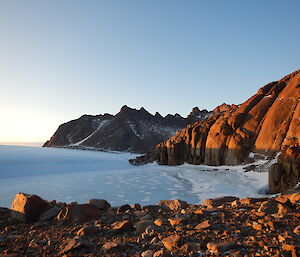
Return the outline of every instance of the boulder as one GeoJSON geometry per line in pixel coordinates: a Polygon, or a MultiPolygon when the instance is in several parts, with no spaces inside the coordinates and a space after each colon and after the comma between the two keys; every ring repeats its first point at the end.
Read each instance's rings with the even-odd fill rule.
{"type": "Polygon", "coordinates": [[[39,221],[45,221],[50,220],[56,217],[61,210],[61,207],[55,206],[47,210],[41,214],[39,219],[41,220],[39,221]]]}
{"type": "Polygon", "coordinates": [[[92,204],[78,204],[80,205],[74,204],[70,204],[61,210],[57,216],[57,219],[60,220],[70,222],[72,223],[77,222],[83,222],[97,219],[100,215],[100,211],[98,207],[92,204]]]}
{"type": "Polygon", "coordinates": [[[96,206],[101,210],[105,210],[104,211],[109,209],[110,207],[111,209],[111,206],[109,202],[103,199],[90,199],[88,202],[88,204],[92,204],[96,206]]]}
{"type": "Polygon", "coordinates": [[[177,211],[181,209],[185,209],[185,208],[189,207],[188,203],[179,199],[174,199],[176,200],[161,200],[157,205],[159,206],[166,207],[173,211],[177,211]]]}
{"type": "Polygon", "coordinates": [[[118,221],[112,224],[112,230],[116,231],[117,232],[126,232],[134,230],[134,228],[132,222],[128,220],[123,220],[125,221],[118,221]]]}
{"type": "Polygon", "coordinates": [[[88,248],[93,246],[93,244],[87,241],[82,240],[77,238],[72,238],[74,239],[70,239],[66,240],[65,244],[66,245],[61,248],[63,248],[59,253],[59,255],[62,255],[71,252],[75,250],[77,250],[81,248],[88,248]]]}
{"type": "Polygon", "coordinates": [[[77,231],[76,235],[81,236],[86,236],[97,235],[100,231],[98,227],[96,226],[91,225],[87,225],[83,227],[77,231]]]}
{"type": "Polygon", "coordinates": [[[172,234],[174,235],[171,235],[162,239],[162,242],[166,249],[168,249],[170,251],[176,251],[181,245],[182,238],[177,234],[172,234]]]}
{"type": "Polygon", "coordinates": [[[46,211],[49,207],[49,206],[48,202],[36,195],[31,195],[23,193],[17,193],[12,203],[11,208],[13,210],[12,214],[14,218],[18,218],[16,219],[27,221],[25,222],[37,221],[42,213],[46,211]]]}
{"type": "Polygon", "coordinates": [[[143,221],[138,221],[135,225],[136,233],[144,233],[147,227],[152,225],[154,224],[152,220],[141,220],[143,221]]]}

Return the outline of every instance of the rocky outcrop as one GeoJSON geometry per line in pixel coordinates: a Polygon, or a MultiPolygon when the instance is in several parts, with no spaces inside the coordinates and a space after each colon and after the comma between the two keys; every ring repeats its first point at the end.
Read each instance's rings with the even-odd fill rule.
{"type": "Polygon", "coordinates": [[[300,147],[293,147],[285,150],[281,154],[277,159],[277,163],[270,167],[269,174],[269,193],[287,192],[289,190],[294,188],[300,181],[300,147]]]}
{"type": "Polygon", "coordinates": [[[123,106],[118,114],[114,116],[109,114],[99,115],[94,116],[88,115],[84,115],[78,119],[60,125],[54,135],[43,145],[46,147],[61,147],[96,150],[125,151],[140,153],[144,153],[153,150],[156,144],[166,140],[173,135],[177,131],[194,122],[202,120],[212,114],[206,110],[200,111],[196,106],[192,111],[187,118],[183,118],[179,114],[171,115],[170,114],[164,117],[157,113],[153,115],[148,112],[143,108],[138,110],[123,106]]]}
{"type": "MultiPolygon", "coordinates": [[[[158,205],[142,206],[135,204],[125,211],[120,213],[116,207],[96,212],[92,211],[93,215],[88,215],[83,219],[69,220],[69,222],[62,222],[59,215],[43,221],[24,223],[10,217],[11,210],[0,208],[0,242],[1,256],[104,256],[108,257],[123,256],[148,256],[152,257],[175,256],[284,256],[298,256],[300,249],[300,228],[299,224],[300,206],[300,193],[276,196],[275,198],[252,198],[238,199],[234,197],[227,197],[206,200],[204,205],[189,204],[180,200],[162,200],[158,205]]],[[[78,204],[77,206],[96,208],[93,204],[78,204]]],[[[67,207],[71,205],[60,204],[67,207]]]]}
{"type": "Polygon", "coordinates": [[[216,108],[213,115],[202,121],[191,124],[166,141],[157,145],[155,150],[150,154],[130,162],[140,164],[157,159],[158,164],[171,165],[179,165],[185,162],[193,164],[222,165],[222,164],[235,165],[247,161],[248,156],[251,151],[256,151],[262,153],[271,152],[278,152],[290,147],[299,145],[300,141],[300,74],[298,70],[276,82],[270,83],[258,90],[259,91],[244,103],[238,106],[234,105],[230,106],[224,104],[216,108]]]}

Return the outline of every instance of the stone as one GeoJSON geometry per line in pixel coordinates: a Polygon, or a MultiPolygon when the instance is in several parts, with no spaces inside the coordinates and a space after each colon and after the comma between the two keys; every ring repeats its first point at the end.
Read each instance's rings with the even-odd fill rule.
{"type": "Polygon", "coordinates": [[[295,193],[291,195],[290,197],[290,201],[293,205],[294,204],[300,203],[300,193],[295,193]]]}
{"type": "Polygon", "coordinates": [[[165,249],[161,249],[157,251],[153,254],[153,257],[169,257],[170,256],[166,251],[165,249]]]}
{"type": "Polygon", "coordinates": [[[90,225],[88,225],[81,228],[81,229],[77,231],[76,235],[81,236],[86,236],[97,235],[100,231],[98,227],[96,226],[90,225]]]}
{"type": "Polygon", "coordinates": [[[180,247],[181,241],[182,240],[180,236],[178,234],[175,234],[171,235],[162,239],[162,242],[166,249],[167,249],[172,252],[173,251],[174,251],[180,247]]]}
{"type": "Polygon", "coordinates": [[[189,242],[185,244],[181,247],[181,249],[184,253],[188,254],[192,252],[197,252],[201,250],[201,244],[199,243],[193,242],[189,242]]]}
{"type": "Polygon", "coordinates": [[[173,211],[177,211],[181,209],[185,209],[185,208],[189,207],[188,203],[179,199],[174,199],[176,200],[161,200],[157,205],[162,207],[166,207],[173,211]]]}
{"type": "Polygon", "coordinates": [[[134,204],[133,205],[132,203],[131,208],[137,211],[141,211],[142,209],[141,205],[137,203],[134,204]]]}
{"type": "Polygon", "coordinates": [[[208,199],[204,201],[203,205],[208,207],[209,208],[214,208],[222,205],[228,203],[232,203],[234,201],[239,200],[239,198],[232,196],[223,196],[225,197],[221,197],[212,199],[208,199]]]}
{"type": "Polygon", "coordinates": [[[109,202],[103,199],[90,199],[88,202],[88,204],[92,204],[96,206],[101,210],[105,210],[104,211],[109,209],[110,207],[111,209],[111,206],[109,202]]]}
{"type": "Polygon", "coordinates": [[[273,199],[270,199],[262,203],[258,210],[258,212],[261,212],[267,214],[273,214],[277,213],[281,215],[285,214],[289,212],[290,212],[290,210],[286,205],[282,204],[279,202],[273,199]]]}
{"type": "Polygon", "coordinates": [[[47,210],[41,214],[39,219],[41,220],[39,221],[47,221],[52,219],[56,217],[61,210],[61,208],[57,206],[55,206],[47,210]]]}
{"type": "Polygon", "coordinates": [[[87,248],[92,246],[92,244],[86,241],[80,239],[75,238],[67,240],[67,243],[59,253],[59,255],[65,254],[74,250],[76,250],[80,248],[87,248]]]}
{"type": "Polygon", "coordinates": [[[98,207],[92,204],[82,204],[76,205],[78,204],[72,205],[70,204],[61,210],[57,216],[58,221],[59,220],[66,221],[74,223],[75,222],[83,222],[92,220],[96,220],[100,215],[100,211],[98,207]]]}
{"type": "Polygon", "coordinates": [[[165,223],[167,223],[162,219],[156,219],[154,222],[154,224],[160,227],[161,226],[165,223]]]}
{"type": "Polygon", "coordinates": [[[141,257],[153,257],[153,254],[156,252],[153,250],[148,250],[143,252],[142,251],[141,257]]]}
{"type": "Polygon", "coordinates": [[[294,233],[300,236],[300,226],[297,226],[293,231],[294,233]]]}
{"type": "Polygon", "coordinates": [[[236,246],[235,244],[228,242],[230,243],[219,243],[211,242],[207,244],[207,247],[208,251],[212,252],[213,253],[222,253],[235,248],[236,246]]]}
{"type": "Polygon", "coordinates": [[[128,204],[126,204],[121,206],[117,209],[117,213],[123,213],[132,209],[131,208],[128,204]]]}
{"type": "Polygon", "coordinates": [[[141,220],[143,221],[138,221],[135,225],[136,234],[137,233],[144,233],[147,227],[154,224],[152,220],[141,220]]]}
{"type": "Polygon", "coordinates": [[[108,241],[110,242],[106,242],[102,247],[102,250],[105,252],[110,252],[117,249],[120,250],[124,247],[123,246],[121,243],[113,241],[108,241]]]}
{"type": "Polygon", "coordinates": [[[42,213],[46,211],[49,207],[49,204],[44,200],[38,196],[36,195],[31,195],[23,193],[17,193],[13,201],[11,208],[14,212],[12,212],[12,216],[17,219],[26,221],[27,222],[37,221],[42,213]]]}
{"type": "Polygon", "coordinates": [[[210,227],[211,227],[211,225],[209,221],[210,220],[206,220],[198,224],[195,228],[195,230],[199,230],[206,229],[210,227]]]}
{"type": "Polygon", "coordinates": [[[128,220],[123,220],[125,221],[118,221],[113,224],[112,225],[112,230],[116,231],[117,232],[126,232],[134,230],[134,228],[132,222],[128,220]]]}

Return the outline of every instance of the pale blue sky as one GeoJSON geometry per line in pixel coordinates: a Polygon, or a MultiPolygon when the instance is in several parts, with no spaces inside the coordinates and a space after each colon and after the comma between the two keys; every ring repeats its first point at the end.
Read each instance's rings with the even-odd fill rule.
{"type": "Polygon", "coordinates": [[[124,104],[136,108],[143,106],[152,113],[158,111],[164,115],[178,112],[185,117],[195,105],[200,108],[212,109],[223,102],[239,104],[247,99],[266,83],[277,79],[299,68],[300,55],[299,50],[300,37],[299,32],[299,1],[254,0],[250,1],[234,0],[205,1],[147,0],[91,1],[64,0],[26,1],[2,0],[0,4],[0,86],[1,90],[0,113],[1,120],[0,133],[0,141],[45,141],[54,133],[59,124],[78,117],[83,114],[116,113],[124,104]]]}

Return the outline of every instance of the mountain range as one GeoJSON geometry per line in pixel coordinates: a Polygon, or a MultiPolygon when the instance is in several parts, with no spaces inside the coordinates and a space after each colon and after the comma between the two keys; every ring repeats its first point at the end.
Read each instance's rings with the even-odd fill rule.
{"type": "Polygon", "coordinates": [[[110,114],[98,115],[83,115],[78,119],[70,121],[59,126],[57,130],[50,140],[45,143],[43,147],[60,147],[97,150],[110,151],[125,151],[135,153],[145,153],[154,149],[157,144],[168,139],[178,131],[186,126],[195,122],[200,121],[213,114],[205,109],[200,111],[198,107],[194,107],[191,112],[186,118],[182,117],[178,114],[173,115],[169,114],[164,117],[157,112],[154,116],[143,108],[139,110],[133,109],[125,105],[121,109],[115,116],[110,114]]]}

